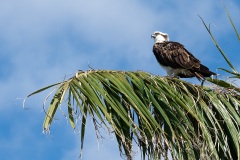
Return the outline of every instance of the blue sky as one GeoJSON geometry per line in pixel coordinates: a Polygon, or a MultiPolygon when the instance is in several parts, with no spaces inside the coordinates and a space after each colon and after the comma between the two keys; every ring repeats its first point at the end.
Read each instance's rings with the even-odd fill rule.
{"type": "MultiPolygon", "coordinates": [[[[239,19],[240,11],[240,5],[238,1],[206,0],[191,1],[187,0],[178,1],[170,0],[150,0],[146,2],[142,0],[123,0],[119,1],[103,0],[99,1],[95,0],[84,1],[80,0],[24,0],[20,1],[14,0],[0,0],[0,91],[1,95],[0,102],[0,154],[2,160],[28,160],[32,159],[39,160],[48,160],[57,159],[61,160],[78,159],[80,148],[80,135],[73,131],[64,116],[59,112],[52,126],[50,135],[42,134],[42,123],[45,115],[42,109],[43,101],[48,92],[42,93],[28,99],[24,110],[22,106],[23,98],[30,93],[40,88],[63,80],[65,76],[70,77],[79,69],[87,70],[89,64],[92,68],[99,69],[126,70],[130,71],[143,70],[154,74],[167,75],[158,64],[152,52],[153,41],[149,36],[155,31],[161,31],[169,34],[170,40],[182,43],[191,52],[213,71],[217,72],[223,80],[228,75],[216,69],[222,67],[228,68],[220,54],[211,40],[198,15],[202,17],[207,24],[211,23],[211,29],[222,48],[226,52],[236,68],[240,71],[240,64],[239,43],[224,11],[223,4],[226,5],[238,30],[240,31],[240,23],[239,19]]],[[[102,159],[120,159],[116,142],[113,137],[106,135],[104,140],[97,142],[91,121],[88,122],[83,153],[83,160],[102,159]]],[[[195,78],[191,82],[197,82],[195,78]]],[[[62,105],[63,110],[66,105],[62,105]]]]}

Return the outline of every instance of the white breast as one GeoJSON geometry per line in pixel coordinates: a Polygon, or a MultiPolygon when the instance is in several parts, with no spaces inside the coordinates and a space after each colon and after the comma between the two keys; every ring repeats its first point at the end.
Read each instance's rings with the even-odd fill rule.
{"type": "Polygon", "coordinates": [[[168,76],[177,77],[179,73],[184,73],[182,74],[186,73],[186,69],[176,69],[166,66],[164,66],[160,64],[162,68],[166,70],[168,76]]]}

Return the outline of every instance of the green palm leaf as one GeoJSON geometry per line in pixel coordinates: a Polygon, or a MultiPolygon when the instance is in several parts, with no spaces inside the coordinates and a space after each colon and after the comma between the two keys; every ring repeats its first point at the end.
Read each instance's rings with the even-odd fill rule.
{"type": "Polygon", "coordinates": [[[237,29],[236,28],[232,19],[225,5],[224,7],[225,11],[233,28],[236,35],[238,39],[239,40],[240,40],[240,36],[237,29]]]}
{"type": "MultiPolygon", "coordinates": [[[[87,122],[87,116],[91,117],[98,137],[101,134],[99,125],[106,127],[110,134],[114,133],[118,143],[119,149],[128,159],[132,159],[135,144],[141,148],[142,159],[158,159],[162,158],[171,159],[239,159],[240,155],[240,143],[239,134],[240,118],[239,113],[240,101],[239,92],[219,92],[219,90],[193,85],[178,79],[155,76],[145,72],[132,72],[97,70],[90,70],[85,72],[80,71],[73,77],[66,81],[59,83],[55,94],[48,108],[43,126],[43,130],[48,130],[58,108],[62,103],[65,96],[67,96],[68,116],[74,130],[76,127],[76,119],[81,117],[81,149],[83,149],[83,144],[85,136],[85,126],[87,122]],[[80,112],[81,116],[76,114],[76,110],[80,112]]],[[[43,91],[44,90],[39,90],[33,94],[43,91]]]]}
{"type": "MultiPolygon", "coordinates": [[[[199,16],[201,20],[208,32],[217,48],[225,60],[228,64],[231,69],[232,69],[233,73],[239,73],[237,71],[230,61],[227,56],[221,48],[215,39],[211,32],[210,26],[210,24],[208,28],[207,26],[203,19],[201,19],[203,18],[199,16]]],[[[229,17],[229,14],[228,15],[229,17]]]]}

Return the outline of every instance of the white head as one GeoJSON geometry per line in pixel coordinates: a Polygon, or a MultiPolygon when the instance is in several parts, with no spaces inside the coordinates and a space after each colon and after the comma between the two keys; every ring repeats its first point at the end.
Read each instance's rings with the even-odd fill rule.
{"type": "Polygon", "coordinates": [[[155,43],[160,43],[164,42],[169,41],[169,38],[167,33],[163,33],[158,31],[155,31],[151,36],[151,38],[154,38],[155,43]]]}

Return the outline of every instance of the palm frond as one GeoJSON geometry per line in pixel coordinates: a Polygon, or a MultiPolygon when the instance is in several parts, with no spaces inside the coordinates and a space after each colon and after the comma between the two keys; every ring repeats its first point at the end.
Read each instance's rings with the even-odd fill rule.
{"type": "Polygon", "coordinates": [[[240,40],[240,36],[237,29],[236,28],[232,19],[225,5],[224,7],[225,11],[233,28],[236,35],[238,39],[239,40],[240,40]]]}
{"type": "Polygon", "coordinates": [[[217,48],[221,54],[224,58],[225,60],[228,64],[234,73],[239,73],[237,71],[230,61],[227,57],[226,55],[217,42],[211,32],[210,25],[208,26],[210,27],[208,27],[202,18],[202,17],[199,16],[201,20],[208,32],[217,48]]]}
{"type": "MultiPolygon", "coordinates": [[[[222,80],[209,78],[206,78],[207,80],[219,86],[225,88],[223,90],[225,91],[230,90],[230,92],[236,91],[236,92],[240,93],[240,88],[237,87],[232,84],[222,80]]],[[[237,76],[236,78],[238,78],[237,76]]]]}
{"type": "Polygon", "coordinates": [[[139,71],[137,72],[112,71],[102,70],[90,70],[85,72],[80,71],[73,77],[66,81],[59,83],[55,94],[48,108],[43,126],[43,130],[49,130],[52,121],[57,110],[63,101],[64,97],[67,97],[67,102],[69,119],[73,128],[77,127],[76,119],[81,118],[81,149],[83,149],[83,144],[85,136],[85,125],[87,122],[87,115],[92,119],[97,135],[101,134],[98,123],[106,127],[110,134],[114,133],[118,143],[120,152],[129,159],[133,159],[133,152],[136,145],[140,148],[143,159],[158,159],[162,158],[169,159],[238,159],[240,156],[240,141],[239,137],[240,115],[239,109],[240,105],[240,98],[238,93],[234,92],[229,93],[221,92],[205,87],[193,85],[178,79],[162,77],[139,71]],[[81,114],[75,115],[77,109],[81,114]]]}

